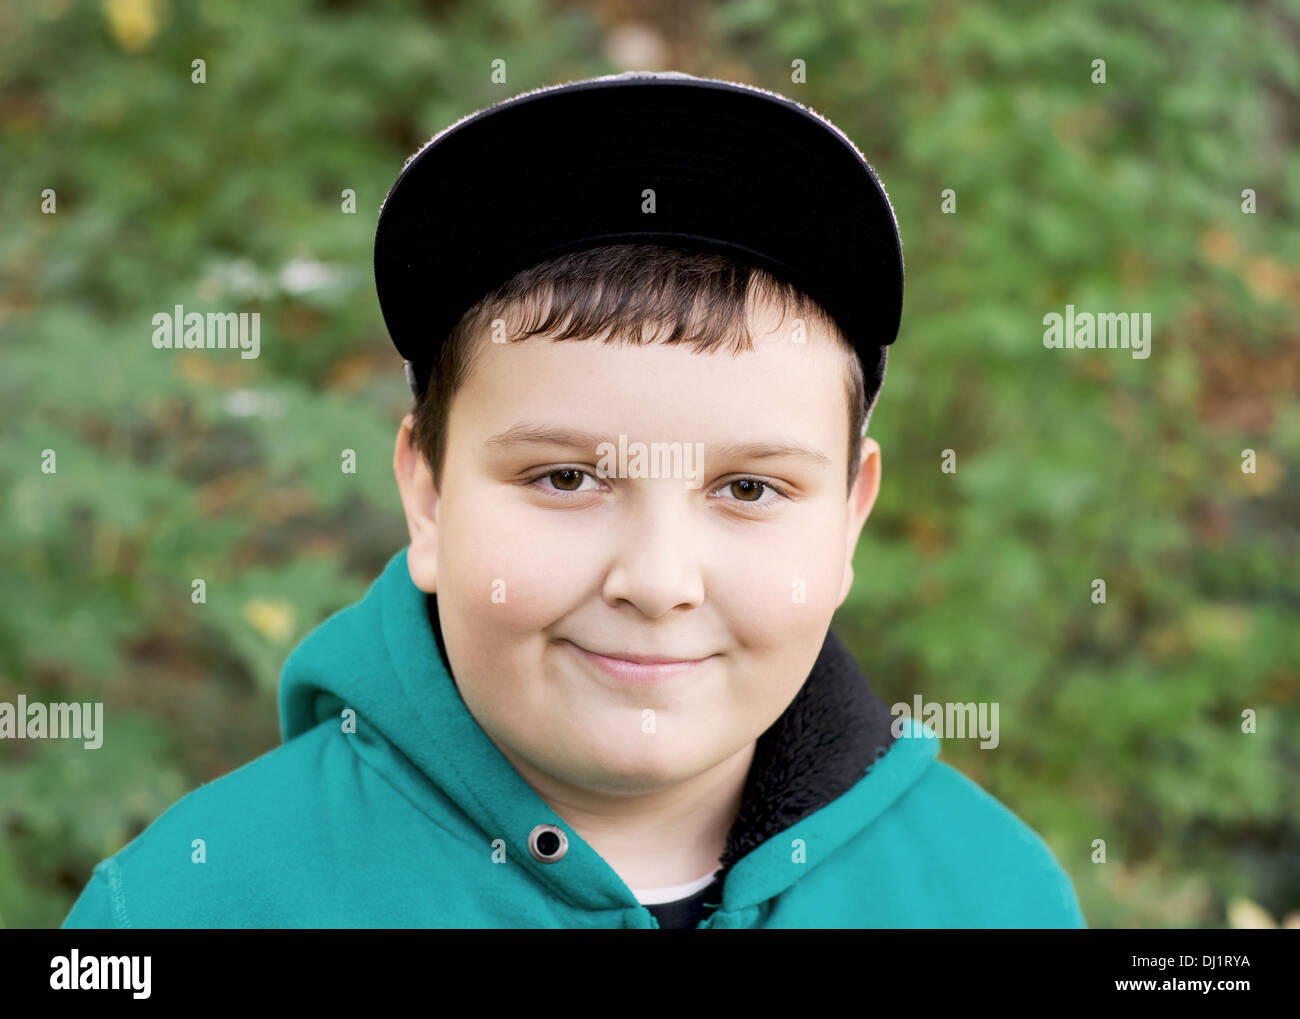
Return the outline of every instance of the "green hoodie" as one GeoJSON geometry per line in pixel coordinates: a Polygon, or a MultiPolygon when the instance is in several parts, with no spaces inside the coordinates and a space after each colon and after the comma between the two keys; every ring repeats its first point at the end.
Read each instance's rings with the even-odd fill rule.
{"type": "MultiPolygon", "coordinates": [[[[404,549],[393,557],[362,600],[327,618],[294,649],[285,664],[279,691],[283,745],[185,796],[118,853],[100,863],[64,923],[64,928],[253,927],[657,928],[660,924],[607,862],[537,795],[496,748],[464,705],[443,656],[435,602],[411,583],[404,549]],[[567,836],[567,849],[543,860],[530,853],[530,837],[540,825],[555,825],[567,836]]],[[[721,897],[697,928],[990,927],[1085,927],[1072,883],[1041,838],[983,789],[937,758],[939,741],[911,719],[894,722],[837,638],[829,633],[817,664],[787,712],[760,739],[721,871],[721,897]]]]}

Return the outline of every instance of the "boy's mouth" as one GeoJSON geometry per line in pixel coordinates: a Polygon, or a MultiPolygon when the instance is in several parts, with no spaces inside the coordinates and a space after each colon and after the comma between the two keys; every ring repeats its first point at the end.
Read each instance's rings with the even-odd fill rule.
{"type": "Polygon", "coordinates": [[[579,656],[607,674],[619,679],[635,683],[652,683],[668,679],[697,669],[717,655],[708,655],[697,658],[681,658],[669,656],[621,652],[608,654],[591,651],[569,640],[561,640],[559,644],[571,646],[579,656]]]}

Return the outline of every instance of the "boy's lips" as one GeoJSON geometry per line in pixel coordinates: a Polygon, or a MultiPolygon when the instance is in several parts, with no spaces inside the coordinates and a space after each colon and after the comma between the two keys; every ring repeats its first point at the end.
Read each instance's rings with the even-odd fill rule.
{"type": "Polygon", "coordinates": [[[571,641],[563,640],[561,644],[568,644],[582,657],[606,673],[622,680],[635,683],[651,683],[671,678],[698,668],[717,655],[709,655],[693,659],[684,659],[658,655],[646,655],[621,652],[616,656],[593,652],[571,641]]]}

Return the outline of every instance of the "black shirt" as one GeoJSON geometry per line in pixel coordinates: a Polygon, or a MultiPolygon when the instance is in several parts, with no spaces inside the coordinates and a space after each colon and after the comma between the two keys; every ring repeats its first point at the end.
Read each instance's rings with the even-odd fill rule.
{"type": "Polygon", "coordinates": [[[662,929],[695,929],[702,920],[712,913],[721,901],[722,882],[716,878],[707,887],[685,898],[670,902],[654,904],[645,904],[645,908],[654,915],[662,929]]]}

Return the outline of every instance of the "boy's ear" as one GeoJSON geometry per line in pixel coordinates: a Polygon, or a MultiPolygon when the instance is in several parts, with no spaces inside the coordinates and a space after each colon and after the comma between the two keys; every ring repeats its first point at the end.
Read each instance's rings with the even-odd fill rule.
{"type": "Polygon", "coordinates": [[[853,558],[863,526],[873,507],[879,492],[881,477],[881,451],[879,445],[873,438],[863,437],[861,444],[861,457],[858,473],[847,503],[848,518],[846,532],[844,581],[837,605],[842,605],[850,590],[854,579],[853,558]]]}
{"type": "Polygon", "coordinates": [[[410,438],[415,416],[408,413],[402,421],[396,440],[393,465],[410,537],[410,546],[407,553],[409,573],[415,586],[426,593],[436,593],[437,561],[437,510],[439,497],[427,464],[417,448],[411,445],[410,438]]]}

